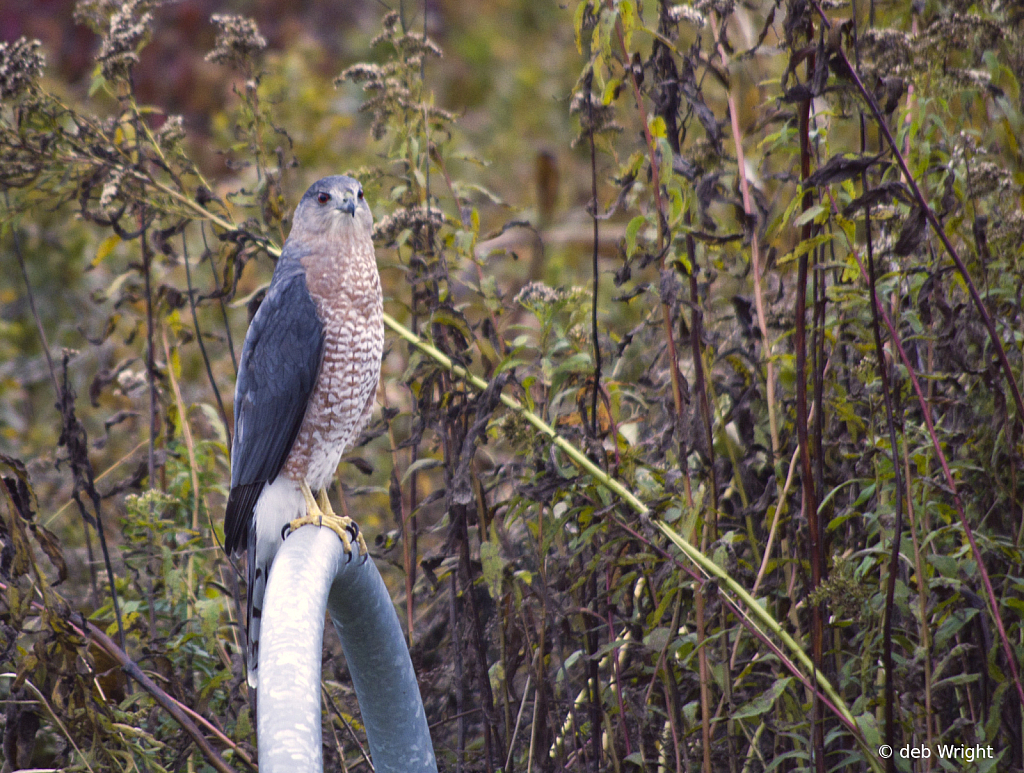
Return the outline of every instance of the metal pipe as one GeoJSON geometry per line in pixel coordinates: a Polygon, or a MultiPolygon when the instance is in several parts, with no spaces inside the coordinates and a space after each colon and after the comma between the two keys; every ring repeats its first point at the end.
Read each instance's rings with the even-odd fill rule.
{"type": "Polygon", "coordinates": [[[377,773],[437,773],[426,717],[408,650],[391,598],[372,559],[346,554],[338,537],[328,529],[304,526],[288,537],[274,559],[264,600],[260,643],[257,697],[257,735],[261,773],[322,773],[320,686],[325,608],[330,615],[340,638],[367,733],[372,760],[377,773]]]}

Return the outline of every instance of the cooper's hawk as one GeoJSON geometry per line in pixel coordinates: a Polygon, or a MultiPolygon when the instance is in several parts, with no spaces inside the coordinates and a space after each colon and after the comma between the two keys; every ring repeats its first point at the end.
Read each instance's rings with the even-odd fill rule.
{"type": "Polygon", "coordinates": [[[252,321],[244,341],[237,380],[234,406],[235,428],[231,460],[231,487],[225,515],[225,547],[229,554],[248,549],[247,662],[249,684],[256,685],[261,608],[270,566],[289,525],[301,518],[331,521],[351,554],[350,536],[357,540],[362,554],[367,550],[354,521],[333,514],[326,492],[344,451],[354,443],[371,414],[379,378],[384,336],[381,285],[371,238],[372,216],[359,182],[347,176],[331,176],[314,183],[302,197],[266,296],[252,321]],[[319,491],[319,505],[311,493],[319,491]]]}

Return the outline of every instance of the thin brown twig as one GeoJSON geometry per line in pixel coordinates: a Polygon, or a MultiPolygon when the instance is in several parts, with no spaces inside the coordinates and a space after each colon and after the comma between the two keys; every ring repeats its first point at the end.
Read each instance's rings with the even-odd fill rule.
{"type": "MultiPolygon", "coordinates": [[[[937,434],[930,406],[888,311],[876,297],[876,304],[898,354],[906,369],[922,412],[931,441],[941,466],[948,490],[953,499],[954,506],[982,578],[988,600],[1021,704],[1024,705],[1024,692],[1013,651],[1008,639],[992,583],[972,529],[967,519],[963,504],[937,434]]],[[[851,246],[851,254],[858,264],[862,276],[867,282],[868,274],[857,251],[851,246]]],[[[839,209],[830,191],[832,210],[835,214],[839,209]]]]}
{"type": "Polygon", "coordinates": [[[232,444],[232,427],[233,423],[227,414],[220,391],[212,372],[212,367],[200,327],[196,307],[197,303],[191,275],[189,254],[184,229],[181,234],[182,248],[182,258],[185,268],[190,310],[197,342],[203,359],[208,378],[224,424],[228,449],[232,444]]]}
{"type": "Polygon", "coordinates": [[[587,95],[588,129],[590,149],[591,195],[590,207],[593,226],[592,255],[592,278],[591,321],[594,357],[594,365],[591,419],[591,431],[594,437],[598,437],[598,395],[600,388],[602,369],[600,344],[598,335],[599,245],[598,194],[596,160],[596,146],[594,134],[593,101],[594,96],[592,90],[593,68],[588,70],[585,88],[587,95]]]}
{"type": "MultiPolygon", "coordinates": [[[[1024,402],[999,334],[989,313],[962,259],[950,240],[937,216],[925,197],[911,171],[903,153],[892,134],[873,95],[868,91],[856,70],[840,45],[836,50],[853,82],[872,111],[878,126],[885,137],[918,205],[922,209],[929,224],[953,261],[986,328],[1016,404],[1018,421],[1024,416],[1024,402]]],[[[831,24],[815,0],[810,0],[823,19],[827,28],[831,29],[831,24]]]]}
{"type": "Polygon", "coordinates": [[[122,666],[123,670],[154,698],[159,705],[164,708],[191,738],[212,766],[221,773],[235,773],[234,769],[225,762],[175,700],[168,695],[147,675],[138,666],[117,644],[95,625],[76,614],[72,622],[82,635],[87,635],[111,657],[122,666]]]}
{"type": "MultiPolygon", "coordinates": [[[[761,278],[761,258],[756,214],[745,170],[745,156],[743,148],[743,139],[736,101],[730,88],[727,92],[727,100],[737,162],[737,171],[745,216],[755,219],[751,227],[751,264],[752,268],[756,315],[762,339],[762,344],[766,349],[765,363],[766,373],[766,399],[769,417],[770,435],[772,444],[773,464],[777,466],[780,460],[781,448],[776,411],[775,384],[774,365],[771,358],[771,341],[768,334],[761,278]]],[[[717,42],[718,52],[725,66],[728,62],[728,54],[719,36],[718,12],[709,15],[712,32],[717,42]]]]}
{"type": "Polygon", "coordinates": [[[362,758],[373,772],[374,767],[368,754],[353,728],[337,705],[333,697],[323,684],[321,687],[322,693],[336,715],[342,722],[355,743],[362,758]]]}
{"type": "MultiPolygon", "coordinates": [[[[661,189],[660,157],[642,108],[643,99],[636,73],[630,63],[630,54],[627,48],[621,20],[617,19],[615,26],[616,36],[626,62],[624,68],[629,74],[629,79],[637,109],[640,114],[650,167],[657,222],[657,244],[663,273],[666,269],[665,262],[666,226],[661,189]]],[[[700,589],[698,589],[696,606],[698,651],[698,658],[701,675],[700,684],[702,710],[703,758],[703,773],[711,773],[711,746],[709,672],[704,634],[704,604],[700,589]]],[[[668,361],[675,412],[681,421],[684,414],[681,379],[672,316],[672,310],[667,298],[662,298],[661,308],[668,352],[668,361]]],[[[690,496],[689,476],[685,475],[685,480],[688,496],[690,496]]],[[[682,468],[687,468],[685,455],[679,461],[682,468]]],[[[595,218],[595,252],[596,256],[597,229],[595,218]]],[[[596,198],[594,203],[596,219],[596,198]]]]}
{"type": "MultiPolygon", "coordinates": [[[[811,590],[818,589],[824,578],[824,549],[812,469],[812,454],[808,431],[806,301],[809,257],[805,250],[798,259],[794,340],[796,375],[796,426],[799,446],[803,513],[808,525],[808,549],[811,568],[811,590]]],[[[801,180],[806,180],[810,174],[810,119],[811,99],[800,101],[798,110],[801,180]]],[[[818,773],[825,773],[825,738],[824,715],[820,702],[815,700],[812,710],[812,733],[815,766],[818,773]]],[[[824,624],[823,603],[812,604],[812,655],[815,668],[823,668],[824,642],[824,624]]],[[[814,203],[811,188],[806,188],[801,198],[802,211],[806,213],[814,203]]],[[[813,224],[808,222],[801,227],[801,240],[806,243],[812,238],[813,224]]],[[[815,54],[810,54],[807,64],[809,73],[813,73],[815,54]]],[[[808,30],[808,38],[813,40],[813,28],[808,30]]]]}

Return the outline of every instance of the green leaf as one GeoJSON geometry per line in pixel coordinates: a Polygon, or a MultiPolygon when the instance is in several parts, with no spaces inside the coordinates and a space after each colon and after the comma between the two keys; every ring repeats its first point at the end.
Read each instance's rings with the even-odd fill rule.
{"type": "Polygon", "coordinates": [[[95,267],[108,257],[114,249],[122,241],[118,235],[114,234],[102,241],[97,250],[96,255],[91,262],[91,267],[95,267]]]}
{"type": "Polygon", "coordinates": [[[412,474],[423,471],[439,467],[443,464],[441,460],[430,458],[419,458],[407,467],[401,479],[401,484],[404,485],[412,474]]]}
{"type": "Polygon", "coordinates": [[[482,568],[482,573],[492,599],[498,599],[501,594],[503,571],[506,564],[500,553],[500,548],[496,542],[485,541],[480,544],[480,553],[482,568]]]}
{"type": "Polygon", "coordinates": [[[609,105],[618,95],[622,81],[618,78],[611,78],[606,82],[602,97],[602,105],[609,105]]]}
{"type": "Polygon", "coordinates": [[[590,4],[590,0],[582,0],[578,4],[573,17],[573,26],[577,50],[579,54],[583,54],[582,39],[581,41],[583,19],[586,11],[590,4]]]}
{"type": "Polygon", "coordinates": [[[825,211],[825,206],[818,204],[809,208],[800,214],[794,221],[794,226],[800,227],[811,222],[819,215],[825,211]]]}
{"type": "Polygon", "coordinates": [[[732,714],[732,719],[743,719],[761,716],[773,707],[776,701],[792,681],[792,677],[785,677],[775,681],[771,688],[759,695],[732,714]]]}
{"type": "Polygon", "coordinates": [[[627,257],[631,257],[635,254],[637,246],[637,239],[639,231],[647,222],[647,217],[644,215],[638,215],[629,222],[626,231],[626,237],[627,257]]]}

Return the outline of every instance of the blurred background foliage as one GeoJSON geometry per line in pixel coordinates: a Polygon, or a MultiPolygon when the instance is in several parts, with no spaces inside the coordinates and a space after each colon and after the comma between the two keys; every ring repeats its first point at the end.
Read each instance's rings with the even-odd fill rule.
{"type": "MultiPolygon", "coordinates": [[[[442,770],[939,770],[938,744],[992,747],[974,770],[1022,770],[1022,412],[1022,108],[1024,6],[1001,2],[532,2],[275,2],[11,1],[0,10],[0,462],[0,690],[4,711],[3,770],[206,770],[254,767],[254,720],[242,670],[241,569],[221,551],[236,356],[304,187],[324,174],[357,173],[372,204],[388,314],[491,387],[481,393],[438,357],[389,336],[375,420],[341,466],[337,491],[367,534],[407,632],[442,770]],[[601,469],[589,475],[535,429],[543,420],[601,469]],[[878,744],[929,746],[930,759],[879,759],[878,744]],[[667,535],[693,543],[709,560],[699,568],[667,535]],[[501,406],[499,392],[516,398],[530,415],[501,406]]],[[[343,658],[329,635],[323,679],[325,761],[333,770],[366,767],[364,735],[343,658]]]]}

